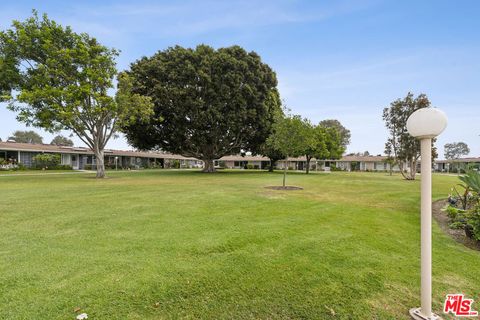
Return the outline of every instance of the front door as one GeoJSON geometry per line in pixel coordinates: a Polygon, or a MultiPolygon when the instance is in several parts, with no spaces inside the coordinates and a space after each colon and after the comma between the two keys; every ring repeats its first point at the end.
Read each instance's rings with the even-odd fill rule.
{"type": "Polygon", "coordinates": [[[72,155],[71,157],[71,161],[72,167],[73,169],[78,170],[79,168],[79,162],[78,155],[72,155]]]}

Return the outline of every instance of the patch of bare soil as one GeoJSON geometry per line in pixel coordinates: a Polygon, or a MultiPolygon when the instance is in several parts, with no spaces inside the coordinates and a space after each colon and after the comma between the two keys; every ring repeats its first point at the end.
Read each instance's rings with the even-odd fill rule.
{"type": "Polygon", "coordinates": [[[447,205],[447,200],[439,200],[432,203],[432,211],[434,219],[436,220],[442,230],[456,241],[464,245],[469,248],[480,251],[480,241],[476,241],[473,239],[467,237],[464,229],[453,229],[449,228],[450,222],[446,212],[440,210],[447,205]]]}
{"type": "Polygon", "coordinates": [[[264,188],[274,190],[303,190],[303,188],[302,187],[292,186],[284,186],[286,187],[280,186],[267,186],[264,188]]]}

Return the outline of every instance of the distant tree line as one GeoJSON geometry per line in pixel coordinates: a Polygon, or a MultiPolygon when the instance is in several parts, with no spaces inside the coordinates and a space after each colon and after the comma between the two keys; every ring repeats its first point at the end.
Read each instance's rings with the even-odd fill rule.
{"type": "MultiPolygon", "coordinates": [[[[34,131],[30,130],[27,131],[17,130],[12,135],[7,138],[7,141],[11,141],[19,143],[42,144],[43,144],[43,137],[34,131]]],[[[50,143],[51,145],[64,146],[73,146],[74,144],[72,140],[64,136],[60,135],[56,135],[50,143]]]]}

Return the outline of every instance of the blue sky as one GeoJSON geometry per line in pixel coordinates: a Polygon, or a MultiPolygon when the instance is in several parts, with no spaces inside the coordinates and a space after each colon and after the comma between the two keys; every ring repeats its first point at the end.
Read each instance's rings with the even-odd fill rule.
{"type": "MultiPolygon", "coordinates": [[[[88,33],[97,38],[104,44],[122,50],[118,63],[119,70],[127,68],[130,63],[141,57],[177,44],[190,47],[203,43],[218,47],[237,44],[249,50],[255,51],[277,72],[281,97],[293,112],[309,118],[314,122],[330,118],[338,119],[353,133],[349,152],[368,151],[373,154],[382,153],[387,134],[381,118],[382,109],[395,99],[405,96],[408,91],[427,94],[434,105],[445,111],[449,118],[449,126],[439,138],[437,146],[442,157],[444,143],[463,140],[471,147],[471,156],[480,156],[480,3],[476,1],[280,1],[134,1],[12,1],[0,3],[0,29],[8,28],[13,19],[23,20],[30,15],[33,8],[62,24],[71,25],[75,31],[88,33]]],[[[4,105],[0,105],[0,137],[4,139],[15,130],[25,128],[4,105]]],[[[110,148],[129,148],[122,137],[108,143],[110,148]]],[[[51,135],[35,129],[44,135],[46,143],[51,140],[51,135]]]]}

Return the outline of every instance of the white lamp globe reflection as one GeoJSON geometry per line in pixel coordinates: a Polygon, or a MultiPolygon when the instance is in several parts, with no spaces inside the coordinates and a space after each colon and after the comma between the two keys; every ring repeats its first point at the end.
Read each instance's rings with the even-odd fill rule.
{"type": "Polygon", "coordinates": [[[408,132],[414,137],[422,139],[423,138],[433,138],[437,136],[442,133],[445,129],[447,125],[447,117],[444,112],[438,109],[434,108],[422,108],[412,113],[408,119],[406,124],[408,132]]]}

